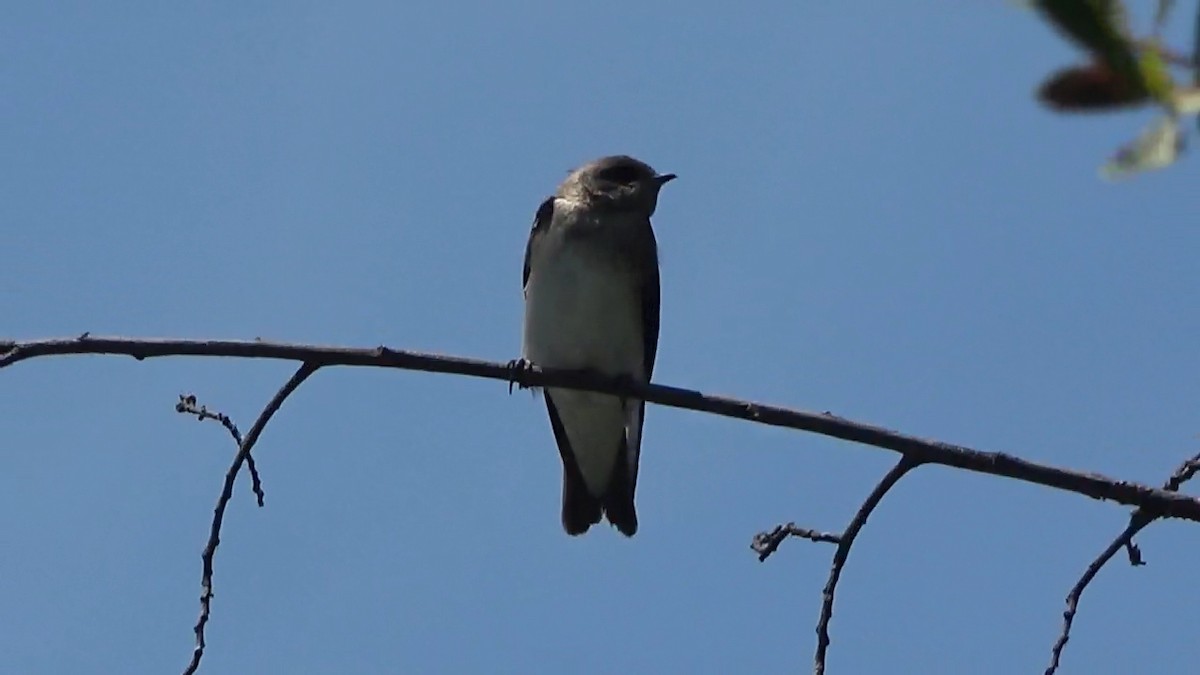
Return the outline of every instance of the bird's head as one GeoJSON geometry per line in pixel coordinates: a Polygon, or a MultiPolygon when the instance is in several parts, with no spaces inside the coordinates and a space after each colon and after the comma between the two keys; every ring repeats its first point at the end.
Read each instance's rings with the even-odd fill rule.
{"type": "Polygon", "coordinates": [[[581,201],[623,210],[639,210],[651,216],[656,208],[658,195],[663,185],[675,178],[675,174],[658,174],[648,165],[634,158],[624,155],[602,157],[572,171],[559,187],[557,196],[568,199],[581,201]]]}

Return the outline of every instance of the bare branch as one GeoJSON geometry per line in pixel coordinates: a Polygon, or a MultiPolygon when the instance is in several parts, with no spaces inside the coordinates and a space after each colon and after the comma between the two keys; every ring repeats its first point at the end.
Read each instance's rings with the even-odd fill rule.
{"type": "Polygon", "coordinates": [[[698,391],[662,385],[643,385],[624,378],[613,379],[582,372],[531,367],[516,369],[507,364],[377,347],[365,348],[330,347],[259,341],[149,339],[85,336],[20,342],[0,342],[0,369],[34,357],[73,354],[119,354],[141,359],[166,356],[211,356],[294,360],[322,366],[380,367],[455,374],[519,383],[523,386],[550,386],[595,391],[765,424],[806,431],[898,452],[917,461],[1007,477],[1145,509],[1157,517],[1181,518],[1200,522],[1200,500],[1143,485],[1036,463],[1001,453],[979,451],[962,446],[918,438],[871,425],[853,422],[829,413],[813,413],[705,394],[698,391]]]}
{"type": "Polygon", "coordinates": [[[791,537],[804,538],[816,543],[840,543],[841,539],[840,535],[813,530],[796,526],[792,521],[784,525],[778,525],[771,531],[764,531],[756,534],[751,544],[751,549],[758,554],[760,563],[764,561],[777,550],[784,539],[791,537]]]}
{"type": "MultiPolygon", "coordinates": [[[[176,405],[176,412],[195,415],[199,420],[211,419],[220,423],[228,430],[237,446],[241,447],[242,437],[236,425],[229,416],[219,412],[214,413],[202,405],[198,405],[195,395],[181,395],[176,405]]],[[[261,509],[265,503],[265,495],[253,455],[247,455],[246,464],[252,480],[252,490],[256,496],[257,504],[261,509]]]]}
{"type": "Polygon", "coordinates": [[[854,542],[869,517],[885,495],[906,473],[920,465],[921,461],[906,455],[884,476],[864,501],[844,532],[834,554],[829,576],[823,592],[823,602],[817,627],[818,643],[814,659],[814,674],[820,675],[824,674],[827,650],[830,643],[828,627],[832,617],[835,592],[842,571],[854,542]]]}
{"type": "Polygon", "coordinates": [[[206,647],[205,628],[210,616],[213,594],[213,564],[215,553],[220,541],[220,533],[226,508],[232,496],[234,484],[240,467],[245,463],[266,425],[288,397],[312,374],[319,368],[319,364],[305,362],[278,391],[265,407],[239,445],[238,451],[224,479],[222,490],[215,508],[208,541],[202,556],[202,593],[200,597],[201,608],[199,617],[194,627],[196,642],[191,660],[184,671],[184,675],[193,675],[198,668],[206,647]]]}
{"type": "Polygon", "coordinates": [[[1063,614],[1063,625],[1059,636],[1052,649],[1051,661],[1045,671],[1045,675],[1053,675],[1059,667],[1062,652],[1069,640],[1069,635],[1082,593],[1105,564],[1125,545],[1130,541],[1135,534],[1152,521],[1148,518],[1141,517],[1135,512],[1128,527],[1090,564],[1068,594],[1066,601],[1067,607],[1063,614]]]}
{"type": "MultiPolygon", "coordinates": [[[[1129,524],[1088,566],[1083,574],[1069,592],[1066,599],[1066,608],[1063,613],[1063,624],[1058,638],[1053,646],[1050,663],[1045,671],[1045,675],[1054,675],[1059,667],[1062,654],[1069,639],[1074,620],[1082,594],[1099,572],[1115,555],[1122,547],[1127,550],[1131,566],[1140,566],[1145,564],[1139,548],[1132,540],[1138,533],[1156,519],[1141,508],[1131,514],[1129,524]]],[[[1164,490],[1174,492],[1179,490],[1183,483],[1191,479],[1200,469],[1200,453],[1186,460],[1164,484],[1164,490]]]]}

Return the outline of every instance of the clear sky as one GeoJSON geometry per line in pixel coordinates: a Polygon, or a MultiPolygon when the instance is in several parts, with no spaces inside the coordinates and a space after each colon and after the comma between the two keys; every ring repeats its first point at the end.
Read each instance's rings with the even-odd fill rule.
{"type": "MultiPolygon", "coordinates": [[[[1115,186],[1098,180],[1096,167],[1155,117],[1151,111],[1068,119],[1038,108],[1030,94],[1049,72],[1082,59],[1034,15],[1004,3],[897,3],[549,3],[10,3],[0,28],[0,336],[24,338],[81,334],[245,338],[428,350],[506,361],[520,351],[522,249],[535,208],[572,166],[602,154],[630,153],[680,177],[664,190],[655,223],[662,253],[662,327],[656,381],[848,417],[1034,460],[1159,485],[1200,443],[1195,160],[1115,186]]],[[[559,527],[560,464],[542,402],[492,381],[392,371],[319,371],[285,406],[257,446],[268,506],[256,509],[246,481],[239,482],[218,555],[205,673],[580,672],[807,672],[832,547],[791,540],[764,565],[748,549],[753,534],[781,522],[839,531],[894,457],[885,451],[673,409],[649,408],[638,496],[641,531],[630,541],[605,526],[571,539],[559,527]]],[[[0,511],[0,671],[7,673],[171,673],[187,663],[198,606],[200,554],[233,445],[222,428],[175,414],[176,395],[188,392],[247,426],[294,366],[234,360],[73,357],[30,361],[0,373],[0,511]]],[[[1044,668],[1070,584],[1128,520],[1123,508],[1012,481],[931,466],[906,477],[870,521],[846,566],[831,631],[830,673],[1034,673],[1044,668]]],[[[1085,596],[1062,673],[1185,672],[1198,661],[1197,526],[1165,522],[1139,538],[1150,566],[1110,565],[1085,596]]],[[[1185,47],[1193,3],[1182,4],[1173,35],[1185,47]]]]}

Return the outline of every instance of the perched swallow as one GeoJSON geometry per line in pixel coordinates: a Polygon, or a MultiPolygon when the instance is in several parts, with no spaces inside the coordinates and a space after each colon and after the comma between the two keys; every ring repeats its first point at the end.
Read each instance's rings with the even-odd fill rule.
{"type": "MultiPolygon", "coordinates": [[[[523,279],[525,309],[522,353],[526,361],[545,367],[588,370],[612,377],[623,376],[644,383],[651,379],[659,336],[660,294],[657,245],[650,221],[662,186],[676,177],[672,174],[657,174],[649,165],[628,156],[608,156],[576,168],[537,211],[525,253],[523,279]]],[[[638,472],[645,403],[605,394],[547,387],[544,399],[563,464],[562,525],[569,535],[583,534],[604,515],[623,535],[634,536],[638,527],[634,498],[638,472]]]]}

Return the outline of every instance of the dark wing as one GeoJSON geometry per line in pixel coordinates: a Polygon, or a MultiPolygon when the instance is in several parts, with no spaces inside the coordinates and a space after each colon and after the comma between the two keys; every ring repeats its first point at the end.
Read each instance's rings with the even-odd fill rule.
{"type": "MultiPolygon", "coordinates": [[[[644,376],[649,382],[655,364],[660,324],[660,280],[656,240],[648,217],[638,236],[643,237],[641,246],[635,248],[639,253],[634,262],[642,277],[641,296],[641,311],[643,326],[643,342],[644,376]]],[[[614,471],[614,482],[626,483],[622,490],[610,485],[610,491],[621,494],[627,499],[626,508],[630,517],[631,530],[618,525],[620,530],[631,537],[637,527],[633,501],[636,488],[645,416],[645,401],[639,401],[637,442],[636,447],[629,447],[627,435],[625,442],[624,457],[625,462],[624,471],[614,471]]],[[[606,505],[606,511],[612,511],[611,507],[606,505]]],[[[610,512],[610,521],[614,520],[610,512]]]]}
{"type": "Polygon", "coordinates": [[[653,231],[647,218],[644,237],[649,241],[645,248],[646,256],[638,262],[643,282],[641,291],[644,351],[644,373],[646,379],[650,381],[655,362],[660,326],[660,282],[657,246],[653,231]]]}
{"type": "Polygon", "coordinates": [[[536,213],[531,232],[528,240],[524,258],[522,287],[524,288],[529,280],[531,255],[535,241],[548,230],[554,211],[554,197],[549,197],[541,203],[536,213]]]}
{"type": "Polygon", "coordinates": [[[642,346],[643,362],[646,366],[646,381],[654,371],[654,358],[659,350],[659,247],[654,238],[654,233],[647,222],[646,230],[650,241],[649,256],[641,262],[642,266],[642,346]]]}

